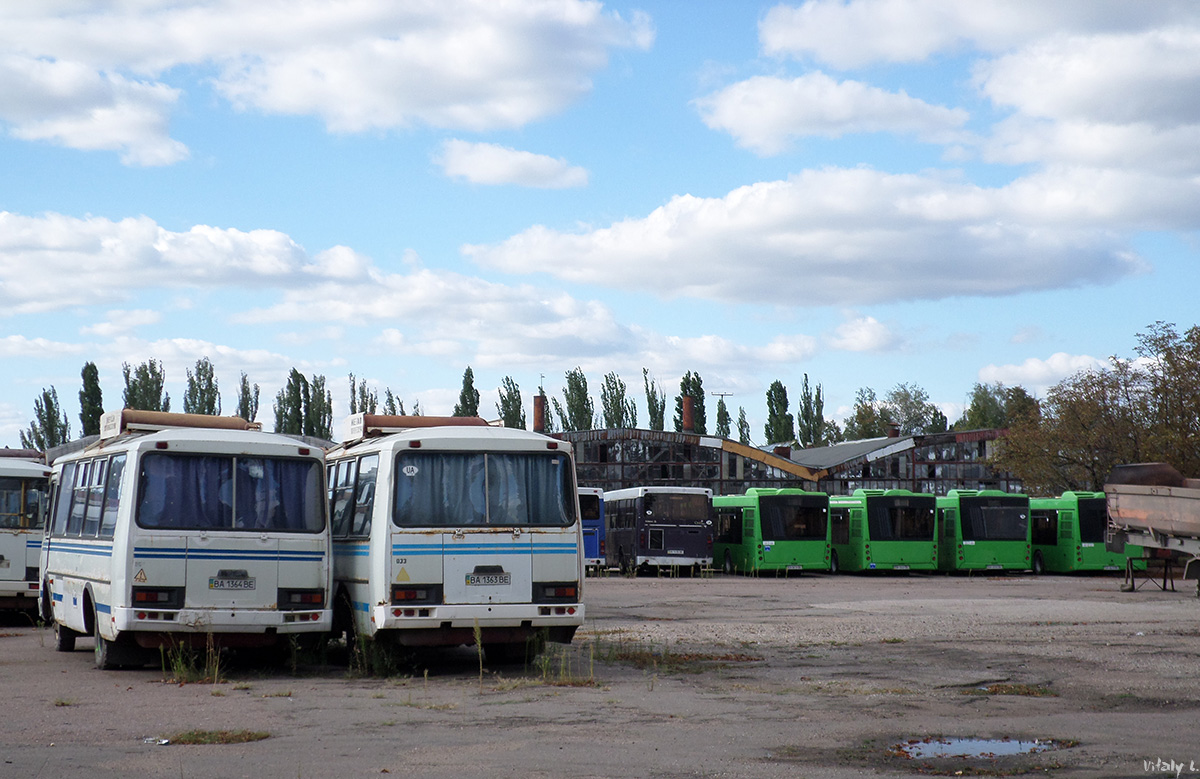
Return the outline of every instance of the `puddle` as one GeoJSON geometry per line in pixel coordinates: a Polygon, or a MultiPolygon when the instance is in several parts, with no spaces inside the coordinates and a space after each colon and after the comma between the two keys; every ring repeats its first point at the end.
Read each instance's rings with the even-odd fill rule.
{"type": "Polygon", "coordinates": [[[1062,743],[1049,739],[1021,740],[1001,739],[937,738],[930,737],[925,739],[913,739],[896,745],[894,749],[897,754],[916,759],[957,757],[955,758],[993,758],[1002,756],[1032,754],[1059,749],[1063,747],[1062,743]]]}

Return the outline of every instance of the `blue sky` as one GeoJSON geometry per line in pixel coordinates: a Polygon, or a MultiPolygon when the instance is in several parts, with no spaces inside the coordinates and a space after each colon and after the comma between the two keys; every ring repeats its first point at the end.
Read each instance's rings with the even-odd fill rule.
{"type": "Polygon", "coordinates": [[[919,385],[953,422],[976,381],[1021,385],[1037,396],[1071,373],[1134,354],[1137,335],[1158,319],[1186,328],[1197,323],[1200,144],[1200,6],[1190,2],[859,0],[787,4],[482,0],[235,2],[53,0],[0,6],[0,445],[17,446],[42,389],[53,385],[77,435],[81,366],[96,362],[107,409],[120,406],[123,366],[155,359],[165,366],[173,410],[181,410],[187,370],[208,356],[230,414],[242,372],[261,387],[260,421],[272,428],[274,398],[291,368],[327,377],[341,434],[351,374],[429,414],[450,414],[470,365],[485,416],[495,417],[496,388],[511,375],[529,407],[539,384],[559,398],[566,371],[582,367],[598,409],[604,375],[614,371],[627,383],[644,426],[643,366],[671,398],[690,369],[736,413],[742,407],[760,444],[768,385],[782,380],[795,404],[804,374],[825,393],[826,416],[841,420],[863,386],[882,396],[899,384],[919,385]]]}

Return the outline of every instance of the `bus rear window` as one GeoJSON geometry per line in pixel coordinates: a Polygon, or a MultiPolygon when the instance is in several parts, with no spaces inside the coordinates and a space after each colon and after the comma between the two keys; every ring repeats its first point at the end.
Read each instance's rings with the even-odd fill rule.
{"type": "Polygon", "coordinates": [[[1087,498],[1079,500],[1079,540],[1084,543],[1104,543],[1108,519],[1106,499],[1102,498],[1087,498]]]}
{"type": "Polygon", "coordinates": [[[711,499],[705,494],[646,493],[643,499],[643,507],[647,521],[659,523],[686,524],[702,524],[710,518],[711,499]]]}
{"type": "Polygon", "coordinates": [[[1027,500],[1020,498],[963,498],[962,503],[961,533],[964,540],[1026,540],[1029,533],[1029,510],[1027,500]]]}
{"type": "Polygon", "coordinates": [[[453,527],[479,525],[525,526],[568,526],[574,522],[575,489],[570,458],[559,454],[418,452],[398,455],[395,467],[393,521],[399,527],[453,527]]]}
{"type": "Polygon", "coordinates": [[[139,476],[138,525],[145,528],[188,530],[249,530],[319,532],[324,529],[324,504],[320,464],[312,461],[245,457],[176,455],[152,453],[142,458],[139,476]]]}
{"type": "Polygon", "coordinates": [[[828,518],[827,499],[823,496],[763,496],[760,500],[760,522],[763,541],[815,539],[826,539],[828,531],[828,518]]]}
{"type": "Polygon", "coordinates": [[[868,522],[870,538],[877,541],[890,540],[915,540],[928,541],[933,540],[935,526],[934,521],[935,499],[897,498],[868,498],[868,522]]]}

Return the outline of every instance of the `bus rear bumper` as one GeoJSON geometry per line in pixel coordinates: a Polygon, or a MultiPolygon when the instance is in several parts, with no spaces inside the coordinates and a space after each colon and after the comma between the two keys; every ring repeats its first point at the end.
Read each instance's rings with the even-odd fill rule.
{"type": "Polygon", "coordinates": [[[288,611],[261,609],[206,609],[186,608],[172,611],[122,608],[113,608],[111,613],[112,625],[116,632],[190,633],[195,634],[278,634],[328,632],[332,625],[332,610],[288,611]]]}
{"type": "Polygon", "coordinates": [[[477,625],[481,629],[506,629],[573,628],[583,625],[586,608],[583,603],[558,604],[461,604],[421,606],[375,606],[372,610],[372,620],[377,630],[413,631],[420,630],[474,630],[477,625]]]}

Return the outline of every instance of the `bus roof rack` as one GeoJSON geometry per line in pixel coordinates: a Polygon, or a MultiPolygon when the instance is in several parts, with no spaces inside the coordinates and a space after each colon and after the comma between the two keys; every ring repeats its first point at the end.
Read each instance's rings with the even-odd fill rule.
{"type": "Polygon", "coordinates": [[[449,426],[491,426],[488,421],[480,417],[428,416],[398,415],[384,415],[361,412],[352,415],[347,419],[348,433],[345,443],[353,443],[367,438],[410,429],[449,426]]]}
{"type": "Polygon", "coordinates": [[[249,422],[239,417],[227,417],[199,414],[174,413],[129,409],[124,409],[105,413],[101,419],[100,441],[110,440],[126,432],[135,431],[154,431],[172,428],[200,428],[234,430],[261,430],[261,423],[249,422]]]}

